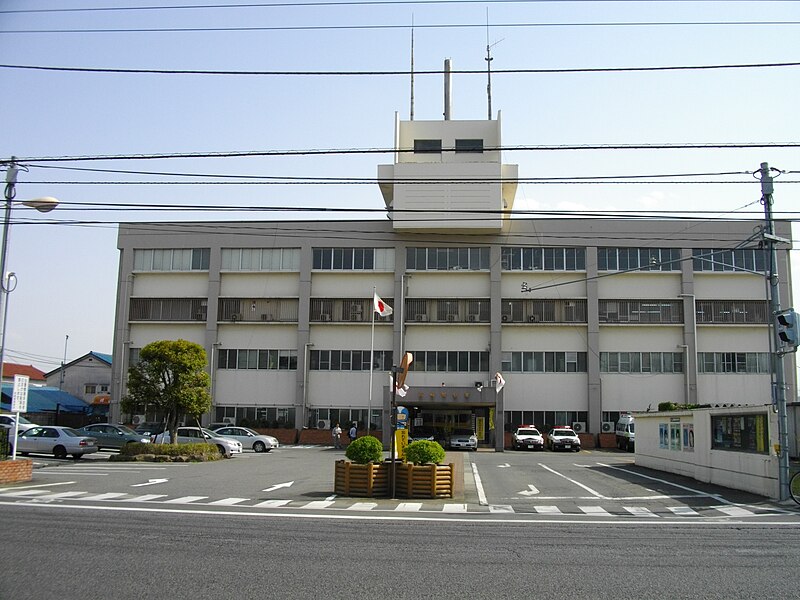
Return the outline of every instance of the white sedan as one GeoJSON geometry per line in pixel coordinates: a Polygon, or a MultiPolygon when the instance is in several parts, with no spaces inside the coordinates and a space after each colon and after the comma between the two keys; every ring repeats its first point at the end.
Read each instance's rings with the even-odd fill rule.
{"type": "Polygon", "coordinates": [[[223,426],[214,430],[215,434],[237,440],[242,444],[243,448],[251,448],[256,452],[268,452],[274,448],[279,448],[279,442],[275,437],[261,434],[249,428],[237,426],[223,426]]]}
{"type": "Polygon", "coordinates": [[[31,453],[53,454],[57,458],[66,458],[69,453],[77,460],[85,454],[97,452],[96,440],[92,437],[83,435],[71,428],[60,426],[35,426],[20,434],[17,438],[17,452],[24,455],[31,453]]]}

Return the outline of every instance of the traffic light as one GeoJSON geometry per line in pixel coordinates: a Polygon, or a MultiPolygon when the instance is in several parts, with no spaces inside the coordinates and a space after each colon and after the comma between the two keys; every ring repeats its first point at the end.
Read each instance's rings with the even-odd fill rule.
{"type": "Polygon", "coordinates": [[[798,336],[798,322],[797,315],[793,309],[789,309],[776,315],[776,325],[778,337],[783,346],[797,347],[800,340],[800,336],[798,336]]]}

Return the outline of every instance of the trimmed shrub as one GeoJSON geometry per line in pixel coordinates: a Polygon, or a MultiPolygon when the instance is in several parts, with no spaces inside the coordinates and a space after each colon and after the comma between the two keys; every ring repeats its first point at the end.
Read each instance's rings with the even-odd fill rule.
{"type": "Polygon", "coordinates": [[[383,458],[383,447],[381,442],[376,438],[372,436],[364,436],[352,441],[347,447],[345,454],[346,457],[355,463],[360,464],[366,464],[372,462],[381,462],[383,458]]]}
{"type": "Polygon", "coordinates": [[[133,442],[125,445],[120,451],[118,455],[111,455],[108,460],[115,461],[123,461],[136,460],[140,457],[147,457],[151,460],[160,461],[167,461],[179,459],[190,461],[203,461],[218,460],[222,458],[216,445],[203,443],[177,444],[162,444],[133,442]]]}
{"type": "Polygon", "coordinates": [[[416,465],[429,464],[439,464],[445,459],[445,452],[441,445],[437,442],[428,440],[419,440],[409,444],[405,449],[405,457],[407,461],[416,465]]]}

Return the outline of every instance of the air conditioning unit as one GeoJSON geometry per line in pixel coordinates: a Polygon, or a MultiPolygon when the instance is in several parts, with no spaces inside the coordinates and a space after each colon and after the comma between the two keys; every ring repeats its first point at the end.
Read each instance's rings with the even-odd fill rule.
{"type": "Polygon", "coordinates": [[[510,315],[502,315],[502,322],[509,322],[510,320],[510,315]]]}
{"type": "Polygon", "coordinates": [[[332,319],[331,318],[330,314],[326,313],[321,313],[320,316],[320,321],[329,321],[332,319]]]}
{"type": "Polygon", "coordinates": [[[532,323],[536,323],[540,322],[541,319],[539,315],[531,315],[528,317],[528,321],[532,323]]]}
{"type": "Polygon", "coordinates": [[[266,314],[261,314],[261,320],[264,321],[273,321],[274,319],[273,315],[272,314],[264,313],[266,314]]]}
{"type": "Polygon", "coordinates": [[[236,425],[236,421],[235,417],[224,417],[221,421],[230,425],[236,425]]]}
{"type": "Polygon", "coordinates": [[[584,422],[573,422],[572,425],[572,429],[577,433],[585,433],[586,431],[586,423],[584,422]]]}
{"type": "Polygon", "coordinates": [[[363,308],[361,304],[352,304],[350,310],[352,315],[353,314],[362,314],[363,308]]]}
{"type": "Polygon", "coordinates": [[[469,316],[468,314],[467,320],[470,322],[478,322],[479,320],[479,315],[475,314],[470,314],[469,316]]]}
{"type": "Polygon", "coordinates": [[[206,317],[204,313],[197,313],[194,315],[194,319],[200,321],[202,321],[206,319],[206,317]]]}
{"type": "Polygon", "coordinates": [[[615,429],[615,425],[614,422],[602,422],[601,429],[602,433],[614,433],[615,429]]]}
{"type": "Polygon", "coordinates": [[[418,322],[427,322],[428,320],[428,315],[426,314],[417,314],[414,319],[418,322]]]}
{"type": "Polygon", "coordinates": [[[142,424],[147,421],[146,420],[146,415],[138,414],[132,416],[132,420],[131,421],[133,425],[137,426],[142,424]]]}
{"type": "Polygon", "coordinates": [[[317,422],[317,429],[330,429],[331,425],[330,424],[330,419],[319,419],[317,422]]]}
{"type": "Polygon", "coordinates": [[[447,317],[447,321],[450,322],[454,322],[458,320],[458,315],[454,314],[448,314],[447,317]]]}
{"type": "Polygon", "coordinates": [[[242,315],[239,313],[233,313],[230,318],[231,318],[231,321],[234,322],[241,321],[242,319],[242,315]]]}

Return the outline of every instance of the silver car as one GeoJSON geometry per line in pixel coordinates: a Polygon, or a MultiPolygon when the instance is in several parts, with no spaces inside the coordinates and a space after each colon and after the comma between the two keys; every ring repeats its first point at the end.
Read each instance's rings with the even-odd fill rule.
{"type": "Polygon", "coordinates": [[[273,449],[279,447],[279,442],[275,437],[261,434],[251,429],[244,427],[228,425],[214,429],[214,433],[218,435],[237,440],[242,444],[243,448],[251,448],[256,452],[268,452],[273,449]]]}
{"type": "MultiPolygon", "coordinates": [[[[227,458],[231,458],[233,454],[242,454],[242,444],[237,440],[225,437],[222,437],[207,429],[195,427],[177,427],[177,439],[176,443],[207,443],[216,445],[220,453],[227,458]]],[[[154,443],[170,443],[170,434],[168,430],[155,436],[154,443]]]]}
{"type": "Polygon", "coordinates": [[[9,435],[13,437],[13,431],[17,422],[18,433],[21,433],[33,427],[37,426],[37,424],[33,423],[21,415],[18,420],[15,414],[4,414],[6,413],[0,415],[0,426],[9,430],[9,435]]]}
{"type": "Polygon", "coordinates": [[[71,428],[60,426],[36,426],[23,432],[17,437],[16,446],[17,452],[23,455],[30,453],[51,454],[58,458],[65,458],[70,454],[77,460],[85,454],[97,452],[96,440],[92,437],[83,435],[71,428]]]}
{"type": "Polygon", "coordinates": [[[121,449],[129,443],[135,442],[146,443],[150,442],[149,436],[138,434],[133,430],[124,425],[118,425],[106,423],[98,423],[85,426],[77,430],[79,434],[90,436],[96,438],[96,445],[98,449],[106,448],[121,449]]]}

